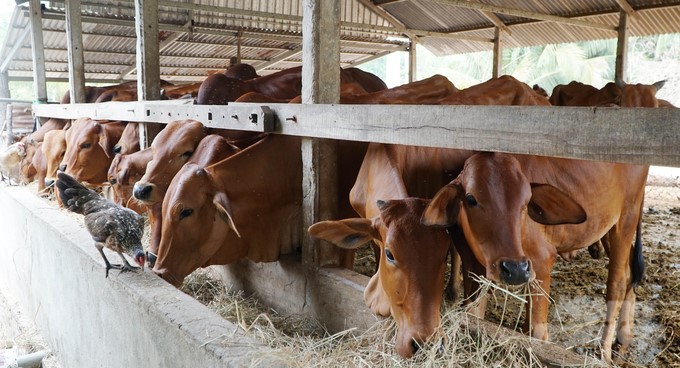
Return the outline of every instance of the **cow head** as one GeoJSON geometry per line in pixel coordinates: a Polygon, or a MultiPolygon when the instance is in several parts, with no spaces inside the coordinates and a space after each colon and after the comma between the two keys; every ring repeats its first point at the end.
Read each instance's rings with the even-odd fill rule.
{"type": "Polygon", "coordinates": [[[202,123],[188,119],[180,121],[174,121],[168,124],[157,136],[151,144],[152,157],[147,166],[144,176],[134,185],[133,194],[135,198],[147,204],[153,204],[162,201],[170,183],[174,176],[189,159],[195,151],[198,144],[206,136],[206,130],[202,123]]]}
{"type": "Polygon", "coordinates": [[[47,165],[45,176],[45,186],[48,187],[52,186],[56,179],[57,175],[57,170],[65,155],[67,146],[65,136],[65,131],[61,130],[52,130],[44,134],[44,140],[41,146],[42,153],[47,165]]]}
{"type": "Polygon", "coordinates": [[[435,332],[440,320],[440,308],[444,286],[444,276],[447,254],[450,247],[450,239],[444,229],[430,228],[420,224],[421,215],[428,204],[427,200],[411,198],[400,200],[378,201],[380,215],[372,219],[356,218],[337,221],[323,221],[312,225],[309,229],[310,235],[333,243],[344,248],[353,249],[372,240],[380,247],[381,251],[377,274],[373,276],[365,290],[364,296],[369,307],[377,314],[386,315],[392,314],[397,322],[397,352],[403,357],[411,357],[422,343],[435,332]]]}
{"type": "Polygon", "coordinates": [[[577,224],[586,220],[586,214],[582,207],[562,191],[550,185],[530,183],[524,174],[518,161],[511,155],[496,153],[479,153],[467,160],[464,168],[458,177],[439,191],[423,214],[422,221],[425,225],[447,227],[459,224],[474,256],[486,270],[486,277],[493,281],[513,285],[526,283],[536,277],[533,267],[522,246],[526,222],[531,221],[546,225],[577,224]]]}
{"type": "Polygon", "coordinates": [[[243,94],[251,90],[244,81],[226,76],[225,74],[217,73],[207,77],[200,86],[196,99],[196,103],[200,105],[225,105],[229,102],[233,102],[243,94]]]}
{"type": "Polygon", "coordinates": [[[222,191],[218,189],[216,181],[208,171],[198,165],[190,163],[183,167],[173,180],[163,201],[161,236],[157,261],[154,267],[154,272],[175,286],[179,286],[187,275],[196,269],[205,265],[221,247],[228,235],[230,246],[224,248],[228,253],[223,264],[234,262],[245,255],[238,241],[239,234],[234,223],[228,196],[222,191]]]}
{"type": "Polygon", "coordinates": [[[148,148],[144,150],[129,154],[116,154],[109,168],[107,177],[113,191],[114,202],[122,206],[127,207],[140,214],[146,211],[146,207],[138,202],[132,195],[133,184],[143,176],[147,164],[151,158],[151,149],[148,148]]]}
{"type": "Polygon", "coordinates": [[[116,154],[129,154],[140,150],[139,124],[132,122],[127,124],[119,140],[113,148],[113,152],[116,154]]]}
{"type": "Polygon", "coordinates": [[[60,169],[80,181],[84,181],[96,184],[103,183],[106,179],[107,170],[113,158],[113,147],[120,137],[125,124],[111,122],[101,123],[88,118],[81,118],[74,122],[70,129],[66,130],[65,136],[67,147],[65,155],[60,165],[60,169]]]}

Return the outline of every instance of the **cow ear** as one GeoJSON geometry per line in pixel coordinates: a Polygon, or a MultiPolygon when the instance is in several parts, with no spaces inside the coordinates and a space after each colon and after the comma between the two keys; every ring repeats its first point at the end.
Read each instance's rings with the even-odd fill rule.
{"type": "Polygon", "coordinates": [[[448,227],[457,223],[460,209],[460,200],[462,199],[463,189],[459,181],[456,179],[439,190],[435,196],[426,208],[421,217],[421,223],[426,226],[448,227]]]}
{"type": "Polygon", "coordinates": [[[115,143],[110,135],[109,130],[105,128],[100,124],[98,123],[100,128],[99,143],[103,150],[107,158],[111,158],[112,154],[113,154],[113,150],[115,143]]]}
{"type": "Polygon", "coordinates": [[[344,249],[355,249],[369,242],[374,239],[380,241],[380,236],[372,219],[358,218],[352,218],[335,221],[324,221],[318,222],[309,227],[308,231],[310,235],[316,238],[330,242],[344,249]]]}
{"type": "Polygon", "coordinates": [[[530,218],[539,223],[546,225],[573,224],[578,224],[587,220],[587,214],[581,205],[574,200],[567,194],[553,186],[548,184],[543,184],[531,183],[532,195],[531,199],[528,205],[528,214],[530,218]]]}
{"type": "Polygon", "coordinates": [[[240,239],[241,236],[234,223],[230,204],[227,195],[223,192],[217,192],[213,199],[213,203],[215,206],[218,214],[223,221],[228,224],[230,228],[234,231],[240,239]]]}

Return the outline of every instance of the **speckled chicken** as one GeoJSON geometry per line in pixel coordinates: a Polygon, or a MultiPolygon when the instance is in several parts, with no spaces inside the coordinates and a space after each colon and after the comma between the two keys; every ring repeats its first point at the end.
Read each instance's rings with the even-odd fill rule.
{"type": "Polygon", "coordinates": [[[143,234],[144,222],[143,218],[132,210],[117,205],[101,197],[94,191],[87,188],[67,174],[59,171],[56,185],[60,199],[66,208],[73,212],[84,215],[85,224],[106,264],[106,274],[107,278],[110,269],[118,269],[122,272],[135,270],[139,268],[130,265],[122,254],[124,252],[131,256],[143,269],[145,261],[145,256],[141,242],[143,234]],[[118,253],[123,261],[123,265],[110,263],[103,252],[104,246],[118,253]]]}

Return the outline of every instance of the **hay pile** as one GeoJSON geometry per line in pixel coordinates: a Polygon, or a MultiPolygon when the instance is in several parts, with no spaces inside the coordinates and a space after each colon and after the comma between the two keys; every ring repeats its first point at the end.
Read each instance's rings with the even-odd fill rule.
{"type": "MultiPolygon", "coordinates": [[[[395,340],[396,324],[392,318],[383,319],[363,333],[352,329],[333,334],[328,333],[318,321],[300,316],[282,316],[260,304],[255,298],[245,296],[242,292],[227,291],[221,281],[208,270],[200,269],[187,277],[181,289],[215,311],[224,318],[236,324],[271,347],[274,353],[267,353],[267,359],[277,359],[283,364],[293,367],[540,367],[544,366],[532,352],[525,339],[503,336],[491,336],[468,329],[468,316],[461,308],[451,305],[444,306],[439,338],[421,348],[412,359],[404,360],[395,353],[395,340]]],[[[509,294],[513,298],[523,298],[518,295],[492,290],[493,294],[503,299],[509,294]]],[[[579,366],[585,367],[600,366],[590,362],[579,366]]],[[[252,366],[259,366],[257,359],[252,366]]]]}

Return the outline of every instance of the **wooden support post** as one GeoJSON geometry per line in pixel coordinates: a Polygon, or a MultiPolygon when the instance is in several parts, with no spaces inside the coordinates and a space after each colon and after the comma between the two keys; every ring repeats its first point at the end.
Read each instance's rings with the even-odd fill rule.
{"type": "Polygon", "coordinates": [[[492,73],[492,77],[496,78],[502,75],[502,31],[500,27],[495,27],[494,32],[493,60],[492,73]]]}
{"type": "Polygon", "coordinates": [[[615,81],[620,82],[625,82],[627,78],[626,72],[627,64],[628,35],[628,15],[623,9],[619,13],[619,21],[617,45],[615,67],[615,81]]]}
{"type": "Polygon", "coordinates": [[[83,50],[81,12],[81,0],[66,0],[66,26],[69,72],[70,101],[73,103],[85,103],[85,84],[84,65],[83,50]]]}
{"type": "MultiPolygon", "coordinates": [[[[9,88],[9,80],[7,71],[0,71],[0,98],[11,98],[11,94],[9,88]]],[[[11,119],[11,109],[10,113],[3,116],[3,124],[0,124],[1,128],[0,133],[4,130],[8,123],[11,119]]],[[[3,101],[4,102],[0,102],[0,113],[3,113],[7,111],[9,106],[12,106],[8,103],[3,101]]],[[[6,142],[9,143],[9,135],[8,133],[6,142]]]]}
{"type": "Polygon", "coordinates": [[[30,0],[29,3],[32,40],[33,66],[34,85],[35,103],[47,103],[46,78],[46,74],[44,50],[41,5],[40,0],[30,0]]]}
{"type": "MultiPolygon", "coordinates": [[[[340,54],[339,45],[340,0],[303,0],[303,41],[302,100],[303,104],[326,103],[338,103],[340,82],[339,69],[340,54]]],[[[315,222],[334,217],[337,206],[337,157],[336,141],[307,138],[302,138],[303,187],[303,228],[302,261],[306,270],[311,271],[324,265],[339,264],[339,250],[333,245],[323,244],[307,235],[306,229],[315,222]]]]}
{"type": "Polygon", "coordinates": [[[409,77],[408,81],[411,83],[417,80],[417,70],[416,41],[412,37],[410,44],[409,53],[409,77]]]}
{"type": "MultiPolygon", "coordinates": [[[[156,100],[160,100],[160,77],[159,44],[158,34],[159,30],[158,21],[158,0],[135,0],[135,11],[137,43],[137,58],[136,62],[138,101],[156,100]]],[[[140,146],[142,149],[148,147],[155,134],[160,130],[161,126],[154,124],[148,125],[144,123],[139,123],[140,137],[140,146]]]]}

